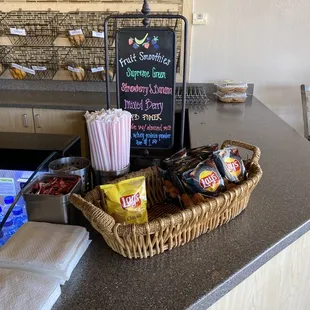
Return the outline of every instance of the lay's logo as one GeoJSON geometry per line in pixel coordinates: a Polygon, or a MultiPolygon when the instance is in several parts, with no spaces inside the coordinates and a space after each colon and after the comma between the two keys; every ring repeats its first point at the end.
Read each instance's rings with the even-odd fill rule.
{"type": "Polygon", "coordinates": [[[219,186],[220,184],[220,180],[216,173],[213,171],[203,171],[199,176],[199,183],[202,188],[206,190],[211,192],[215,192],[219,186]]]}
{"type": "Polygon", "coordinates": [[[142,205],[141,204],[140,194],[138,191],[137,193],[132,195],[124,196],[120,198],[120,202],[123,209],[132,208],[138,207],[142,205]]]}
{"type": "Polygon", "coordinates": [[[225,160],[225,164],[229,172],[234,176],[238,177],[240,175],[241,171],[241,166],[238,160],[237,160],[233,158],[226,158],[225,160]]]}

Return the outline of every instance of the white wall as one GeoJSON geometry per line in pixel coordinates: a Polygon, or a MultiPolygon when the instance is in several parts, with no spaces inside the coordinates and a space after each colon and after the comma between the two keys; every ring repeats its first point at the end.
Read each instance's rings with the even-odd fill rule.
{"type": "Polygon", "coordinates": [[[255,83],[255,95],[299,132],[303,135],[303,129],[300,94],[300,84],[310,83],[310,0],[194,0],[194,12],[206,12],[208,16],[208,25],[198,26],[193,25],[193,40],[191,52],[190,77],[191,82],[211,82],[223,79],[236,79],[255,83]]]}

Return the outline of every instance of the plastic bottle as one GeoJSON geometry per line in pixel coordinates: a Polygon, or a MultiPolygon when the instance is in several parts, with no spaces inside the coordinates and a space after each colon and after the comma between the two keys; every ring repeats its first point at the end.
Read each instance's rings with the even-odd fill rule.
{"type": "Polygon", "coordinates": [[[7,240],[5,240],[4,235],[4,234],[1,230],[0,233],[0,247],[4,245],[5,244],[7,240]]]}
{"type": "Polygon", "coordinates": [[[23,209],[23,213],[27,223],[28,221],[28,216],[26,206],[26,204],[23,198],[21,197],[18,203],[18,205],[20,205],[23,209]]]}
{"type": "MultiPolygon", "coordinates": [[[[1,248],[2,244],[3,246],[6,241],[4,238],[4,235],[2,231],[0,231],[0,246],[1,248]]],[[[2,222],[3,218],[3,211],[1,205],[0,207],[0,223],[2,222]]]]}
{"type": "Polygon", "coordinates": [[[10,216],[7,220],[3,228],[1,233],[0,231],[0,236],[2,236],[1,241],[0,241],[2,245],[6,243],[6,242],[16,231],[16,230],[14,226],[13,217],[10,216]]]}
{"type": "MultiPolygon", "coordinates": [[[[4,225],[3,229],[4,239],[8,240],[16,231],[17,230],[14,224],[14,216],[12,211],[11,213],[7,219],[5,224],[4,225]]],[[[3,216],[7,213],[11,205],[14,201],[14,197],[12,196],[7,196],[5,197],[4,198],[4,205],[3,216]]]]}
{"type": "Polygon", "coordinates": [[[12,196],[5,196],[4,199],[4,212],[6,213],[10,207],[11,205],[14,201],[14,197],[12,196]]]}
{"type": "MultiPolygon", "coordinates": [[[[11,235],[15,233],[16,230],[14,228],[13,216],[11,215],[10,215],[3,227],[2,231],[0,231],[0,247],[4,245],[11,236],[11,235]]],[[[0,205],[0,223],[1,223],[7,211],[7,210],[4,205],[4,208],[3,209],[0,205]]]]}
{"type": "MultiPolygon", "coordinates": [[[[11,205],[14,201],[14,197],[12,196],[6,196],[4,197],[3,214],[3,218],[8,211],[11,205]]],[[[12,211],[8,219],[7,220],[8,222],[9,218],[13,218],[13,214],[12,211]]]]}
{"type": "Polygon", "coordinates": [[[0,224],[2,221],[4,216],[2,207],[0,204],[0,224]]]}
{"type": "Polygon", "coordinates": [[[13,209],[12,214],[13,212],[14,219],[13,219],[16,229],[20,228],[23,224],[27,222],[27,216],[24,212],[24,208],[21,206],[17,204],[13,209]]]}

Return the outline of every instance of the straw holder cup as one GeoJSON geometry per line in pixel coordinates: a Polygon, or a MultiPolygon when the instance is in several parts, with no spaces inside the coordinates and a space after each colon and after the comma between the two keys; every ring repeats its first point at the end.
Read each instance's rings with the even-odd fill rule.
{"type": "Polygon", "coordinates": [[[100,185],[102,185],[108,182],[112,181],[117,178],[121,177],[129,173],[130,169],[130,165],[129,163],[126,167],[121,170],[117,171],[101,171],[93,169],[93,183],[94,187],[100,185]]]}

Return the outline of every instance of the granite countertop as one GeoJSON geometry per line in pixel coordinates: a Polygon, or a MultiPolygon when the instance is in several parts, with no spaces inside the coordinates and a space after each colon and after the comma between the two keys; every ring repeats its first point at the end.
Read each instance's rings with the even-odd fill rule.
{"type": "Polygon", "coordinates": [[[93,242],[74,271],[70,279],[62,288],[62,295],[53,309],[69,310],[92,309],[206,309],[278,253],[310,229],[310,201],[305,180],[309,179],[310,163],[310,143],[254,97],[245,104],[222,104],[211,101],[206,106],[197,106],[189,109],[191,143],[193,147],[227,139],[237,139],[260,146],[262,152],[261,165],[264,172],[263,178],[253,193],[247,209],[230,223],[179,248],[144,260],[129,260],[112,251],[96,233],[92,234],[93,242]]]}

